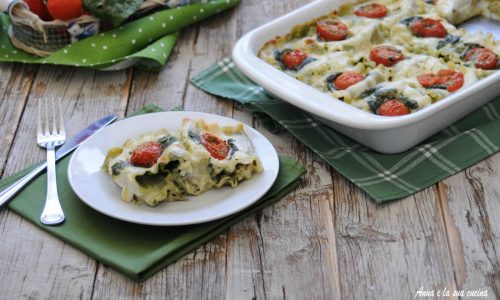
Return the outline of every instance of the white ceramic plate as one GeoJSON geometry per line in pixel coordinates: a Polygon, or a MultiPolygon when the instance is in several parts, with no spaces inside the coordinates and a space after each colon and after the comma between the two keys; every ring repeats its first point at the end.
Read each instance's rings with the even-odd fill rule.
{"type": "Polygon", "coordinates": [[[224,187],[216,190],[209,191],[199,196],[189,198],[185,201],[162,203],[155,207],[149,207],[145,204],[137,205],[123,201],[120,196],[121,189],[112,181],[111,177],[103,172],[101,167],[108,149],[112,147],[121,146],[127,139],[140,136],[142,133],[166,128],[172,131],[180,128],[182,119],[186,117],[193,119],[198,119],[202,118],[209,123],[216,122],[221,125],[233,125],[241,123],[235,120],[211,114],[196,112],[164,112],[138,116],[122,120],[107,127],[84,142],[74,153],[69,163],[68,174],[70,185],[83,202],[98,211],[109,216],[126,221],[135,223],[160,226],[183,225],[206,222],[227,216],[243,209],[257,201],[270,189],[277,177],[279,168],[278,156],[272,144],[261,134],[252,128],[245,125],[245,132],[254,145],[258,156],[264,169],[263,173],[257,174],[250,180],[242,182],[237,188],[224,187]]]}

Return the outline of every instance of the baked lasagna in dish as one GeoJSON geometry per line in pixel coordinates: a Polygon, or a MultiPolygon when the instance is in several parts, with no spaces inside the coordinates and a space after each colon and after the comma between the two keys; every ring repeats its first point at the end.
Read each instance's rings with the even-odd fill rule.
{"type": "Polygon", "coordinates": [[[448,20],[451,24],[459,24],[473,17],[480,15],[493,19],[500,20],[500,1],[496,0],[428,0],[427,2],[437,5],[435,6],[439,14],[448,20]]]}
{"type": "Polygon", "coordinates": [[[497,18],[500,14],[499,1],[458,0],[454,1],[436,0],[378,0],[344,4],[338,10],[295,27],[287,34],[268,41],[257,54],[261,59],[301,81],[346,103],[366,111],[383,116],[400,116],[419,110],[491,74],[499,69],[500,44],[491,33],[471,33],[452,25],[479,14],[497,18]],[[457,15],[457,7],[468,12],[457,15]]]}
{"type": "Polygon", "coordinates": [[[262,167],[253,145],[246,135],[242,124],[235,126],[220,126],[216,124],[208,124],[201,120],[196,120],[185,119],[180,129],[174,133],[165,129],[144,134],[137,138],[128,140],[120,147],[110,149],[106,156],[103,168],[122,189],[121,196],[126,202],[145,203],[150,206],[154,206],[163,201],[185,200],[187,195],[198,195],[208,190],[226,186],[236,187],[243,180],[251,179],[254,174],[262,172],[262,167]]]}

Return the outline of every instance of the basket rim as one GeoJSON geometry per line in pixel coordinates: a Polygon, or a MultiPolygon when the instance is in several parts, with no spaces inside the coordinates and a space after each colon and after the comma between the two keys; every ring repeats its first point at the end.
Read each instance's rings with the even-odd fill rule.
{"type": "MultiPolygon", "coordinates": [[[[57,19],[52,20],[48,21],[43,20],[37,15],[31,11],[27,5],[23,2],[18,2],[13,5],[9,11],[12,23],[26,23],[26,17],[28,17],[42,26],[58,26],[72,24],[76,23],[78,24],[94,22],[100,22],[101,20],[93,15],[83,14],[77,18],[65,21],[57,19]],[[21,13],[25,15],[17,15],[21,13]]],[[[166,5],[167,0],[145,0],[140,6],[138,10],[134,14],[143,12],[144,11],[164,5],[166,5]]]]}

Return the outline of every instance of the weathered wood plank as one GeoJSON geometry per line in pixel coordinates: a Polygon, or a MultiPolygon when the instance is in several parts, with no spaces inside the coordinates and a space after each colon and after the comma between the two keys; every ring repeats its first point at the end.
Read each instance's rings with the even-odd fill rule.
{"type": "Polygon", "coordinates": [[[186,79],[189,77],[192,55],[189,55],[192,51],[197,32],[196,27],[188,30],[184,30],[180,35],[179,40],[170,57],[168,62],[165,67],[161,72],[150,72],[135,70],[133,83],[131,91],[130,100],[128,104],[128,112],[132,112],[137,110],[150,103],[156,104],[164,109],[169,110],[179,107],[182,107],[186,89],[189,83],[186,79]]]}
{"type": "MultiPolygon", "coordinates": [[[[225,11],[215,17],[201,24],[198,29],[196,39],[192,51],[192,58],[190,64],[190,70],[189,79],[214,64],[222,58],[230,54],[232,49],[232,45],[236,42],[237,14],[237,10],[235,8],[225,11]]],[[[208,95],[192,85],[188,85],[184,99],[184,109],[187,110],[208,112],[224,116],[232,116],[232,102],[223,100],[217,101],[215,97],[208,95]]]]}
{"type": "Polygon", "coordinates": [[[414,298],[419,289],[436,292],[445,289],[452,290],[456,288],[453,273],[451,256],[446,238],[446,233],[435,186],[409,197],[382,205],[377,205],[350,183],[334,172],[334,191],[335,223],[337,230],[337,238],[340,282],[343,299],[405,299],[414,298]]]}
{"type": "Polygon", "coordinates": [[[237,225],[230,231],[229,241],[237,240],[236,244],[229,249],[228,262],[228,299],[248,298],[246,289],[250,289],[257,297],[262,294],[266,298],[294,298],[299,299],[338,298],[339,293],[336,269],[335,237],[331,224],[329,203],[332,196],[331,184],[327,183],[329,176],[328,168],[310,158],[301,161],[309,164],[308,170],[328,175],[307,179],[297,191],[271,207],[265,209],[254,218],[237,225]],[[242,264],[249,262],[250,266],[242,268],[242,264]]]}
{"type": "MultiPolygon", "coordinates": [[[[279,153],[290,155],[300,161],[308,170],[308,175],[304,179],[300,187],[292,194],[258,214],[232,227],[228,234],[227,299],[276,298],[307,299],[336,299],[340,297],[340,291],[337,273],[335,235],[332,219],[332,181],[329,167],[289,134],[285,132],[276,135],[268,132],[255,120],[256,128],[269,138],[279,153]]],[[[234,116],[249,124],[249,114],[236,110],[234,116]]]]}
{"type": "Polygon", "coordinates": [[[439,186],[445,222],[448,232],[458,290],[463,290],[465,294],[469,292],[477,291],[487,295],[484,299],[498,299],[500,295],[500,253],[499,249],[500,241],[500,154],[497,154],[443,181],[439,186]]]}
{"type": "MultiPolygon", "coordinates": [[[[90,298],[92,293],[96,266],[95,260],[35,227],[8,210],[1,210],[0,215],[0,238],[3,242],[0,248],[0,269],[12,271],[0,273],[0,289],[4,298],[11,299],[27,298],[40,299],[67,299],[90,298]]],[[[45,159],[45,151],[37,147],[35,138],[37,99],[43,97],[61,97],[67,134],[71,136],[98,118],[114,112],[124,113],[130,82],[127,72],[101,73],[93,71],[45,66],[39,69],[22,116],[5,169],[5,174],[9,175],[33,163],[45,159]]]]}
{"type": "Polygon", "coordinates": [[[81,299],[90,298],[95,270],[95,262],[86,255],[68,246],[60,240],[43,232],[28,222],[8,210],[0,215],[0,237],[2,241],[2,248],[0,252],[0,267],[3,271],[0,275],[0,288],[2,292],[1,299],[81,299]]]}
{"type": "Polygon", "coordinates": [[[36,112],[39,98],[53,98],[61,97],[67,135],[71,136],[82,129],[86,125],[107,114],[116,112],[123,115],[129,88],[125,86],[130,83],[130,76],[125,72],[105,73],[88,70],[80,70],[71,68],[57,67],[52,68],[41,68],[31,89],[29,100],[26,105],[22,121],[16,135],[13,151],[14,156],[7,165],[6,171],[10,174],[40,160],[45,158],[45,151],[36,146],[36,112]],[[22,149],[33,149],[33,151],[22,151],[22,149]]]}
{"type": "Polygon", "coordinates": [[[26,101],[29,92],[32,84],[33,76],[36,72],[36,68],[32,66],[21,65],[17,64],[4,64],[0,66],[0,146],[0,176],[2,175],[10,148],[14,138],[26,101]]]}
{"type": "MultiPolygon", "coordinates": [[[[254,120],[257,129],[269,138],[279,153],[290,155],[303,163],[308,168],[308,173],[301,185],[294,193],[286,197],[281,201],[230,229],[228,236],[227,287],[226,299],[274,299],[279,298],[302,299],[338,299],[340,295],[336,260],[335,231],[331,217],[333,191],[330,168],[295,139],[285,132],[275,135],[268,132],[254,120]]],[[[292,1],[241,1],[238,13],[238,35],[240,36],[253,29],[310,1],[296,0],[292,1]]],[[[248,114],[237,109],[234,116],[246,123],[251,124],[248,114]]]]}

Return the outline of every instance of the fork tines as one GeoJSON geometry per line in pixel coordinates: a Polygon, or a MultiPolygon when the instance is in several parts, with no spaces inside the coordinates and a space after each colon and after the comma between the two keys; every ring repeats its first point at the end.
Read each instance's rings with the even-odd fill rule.
{"type": "Polygon", "coordinates": [[[57,114],[54,103],[54,98],[40,98],[38,102],[38,109],[37,132],[37,136],[40,137],[51,135],[63,135],[65,132],[63,116],[61,105],[61,99],[59,96],[57,99],[58,104],[59,118],[59,130],[58,132],[56,124],[57,114]],[[41,114],[43,107],[44,105],[45,111],[45,116],[44,125],[42,128],[42,119],[41,114]],[[53,115],[52,116],[51,120],[52,122],[52,129],[53,130],[49,131],[49,115],[53,115]],[[50,114],[49,109],[49,100],[50,102],[50,107],[53,114],[50,114]]]}

